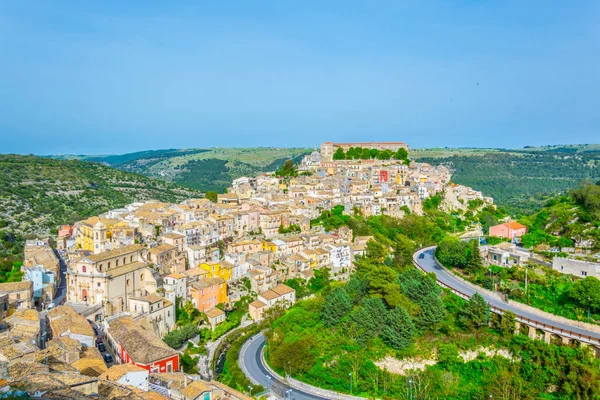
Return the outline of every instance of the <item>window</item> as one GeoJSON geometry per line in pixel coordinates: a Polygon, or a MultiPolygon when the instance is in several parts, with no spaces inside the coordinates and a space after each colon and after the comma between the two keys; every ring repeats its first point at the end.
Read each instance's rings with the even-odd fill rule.
{"type": "Polygon", "coordinates": [[[86,266],[82,266],[82,272],[85,273],[86,271],[86,266]]]}
{"type": "Polygon", "coordinates": [[[126,284],[128,287],[130,284],[130,279],[127,279],[126,284]]]}
{"type": "Polygon", "coordinates": [[[101,272],[102,272],[102,268],[103,266],[104,265],[100,264],[98,266],[98,271],[101,272]]]}
{"type": "Polygon", "coordinates": [[[119,265],[119,261],[117,258],[116,263],[116,267],[120,266],[119,265]]]}
{"type": "Polygon", "coordinates": [[[142,280],[143,282],[144,278],[144,274],[142,273],[140,276],[140,280],[142,280]]]}
{"type": "Polygon", "coordinates": [[[131,255],[130,258],[130,262],[133,262],[133,255],[131,255]]]}
{"type": "Polygon", "coordinates": [[[582,276],[587,276],[587,271],[581,271],[582,276]]]}
{"type": "Polygon", "coordinates": [[[97,285],[97,287],[101,287],[101,282],[98,282],[97,285]]]}
{"type": "Polygon", "coordinates": [[[123,260],[123,265],[127,264],[126,263],[126,257],[124,257],[123,260]]]}
{"type": "Polygon", "coordinates": [[[170,317],[170,309],[167,314],[168,314],[168,317],[170,317]]]}
{"type": "Polygon", "coordinates": [[[16,299],[19,300],[21,295],[19,294],[21,293],[17,293],[16,295],[16,299]]]}
{"type": "Polygon", "coordinates": [[[561,270],[564,270],[564,266],[561,266],[561,270]]]}
{"type": "Polygon", "coordinates": [[[111,267],[111,262],[108,262],[108,264],[107,268],[110,269],[111,267]]]}

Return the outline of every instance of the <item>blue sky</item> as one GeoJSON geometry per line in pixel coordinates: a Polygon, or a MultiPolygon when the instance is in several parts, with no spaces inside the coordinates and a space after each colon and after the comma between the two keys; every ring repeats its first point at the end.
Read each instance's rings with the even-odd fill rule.
{"type": "Polygon", "coordinates": [[[87,154],[121,153],[147,149],[225,146],[314,146],[323,141],[388,140],[407,142],[412,147],[462,146],[485,147],[518,147],[526,145],[600,142],[600,2],[594,1],[349,1],[178,1],[30,1],[0,2],[0,153],[87,154]]]}

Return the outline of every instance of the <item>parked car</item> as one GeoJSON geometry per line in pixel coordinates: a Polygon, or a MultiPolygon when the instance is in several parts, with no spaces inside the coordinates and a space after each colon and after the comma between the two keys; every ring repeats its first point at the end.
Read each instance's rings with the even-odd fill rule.
{"type": "Polygon", "coordinates": [[[425,257],[425,253],[422,253],[419,255],[419,259],[424,259],[425,257]]]}
{"type": "Polygon", "coordinates": [[[105,347],[104,343],[99,343],[98,345],[98,349],[100,352],[104,352],[106,351],[106,347],[105,347]]]}
{"type": "Polygon", "coordinates": [[[103,343],[103,342],[102,338],[96,338],[96,346],[97,346],[102,343],[103,343]]]}
{"type": "Polygon", "coordinates": [[[113,358],[112,357],[109,353],[105,353],[103,357],[104,357],[104,361],[108,364],[108,363],[112,363],[113,362],[113,358]]]}

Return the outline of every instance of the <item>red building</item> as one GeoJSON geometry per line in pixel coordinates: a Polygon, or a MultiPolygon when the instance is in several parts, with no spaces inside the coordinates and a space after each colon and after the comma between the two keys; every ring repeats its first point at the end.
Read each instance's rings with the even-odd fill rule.
{"type": "Polygon", "coordinates": [[[388,175],[388,171],[386,170],[380,170],[379,177],[379,183],[388,182],[389,178],[388,175]]]}
{"type": "Polygon", "coordinates": [[[158,373],[171,372],[179,370],[179,353],[167,345],[152,332],[143,328],[128,315],[116,318],[109,319],[108,326],[106,333],[106,339],[114,351],[115,358],[121,363],[130,363],[140,367],[146,369],[151,373],[158,373]]]}

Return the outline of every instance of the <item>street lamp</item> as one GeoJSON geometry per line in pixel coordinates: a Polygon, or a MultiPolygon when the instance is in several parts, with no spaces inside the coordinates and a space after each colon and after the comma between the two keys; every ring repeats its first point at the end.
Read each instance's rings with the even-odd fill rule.
{"type": "Polygon", "coordinates": [[[352,382],[353,384],[352,380],[353,381],[352,377],[352,373],[350,371],[349,375],[350,379],[350,392],[352,395],[352,382]]]}
{"type": "Polygon", "coordinates": [[[590,321],[590,312],[591,298],[588,298],[588,324],[590,321]]]}

